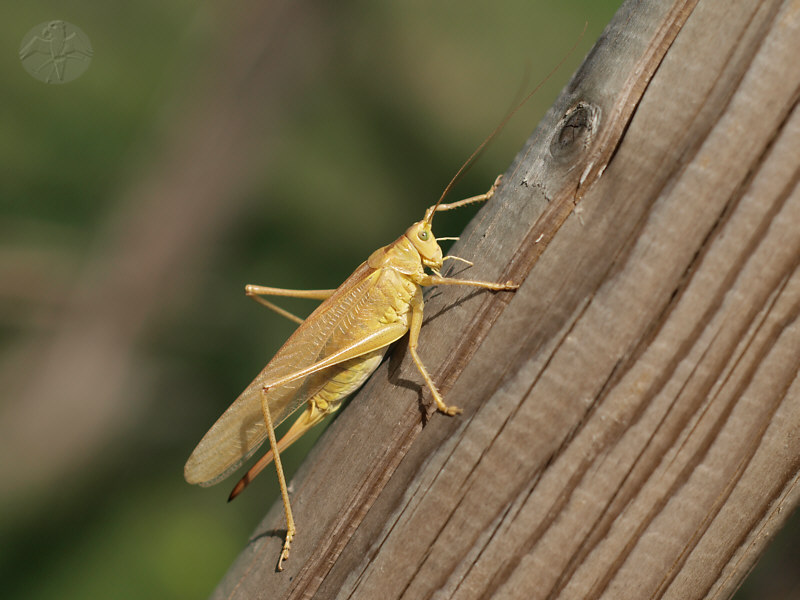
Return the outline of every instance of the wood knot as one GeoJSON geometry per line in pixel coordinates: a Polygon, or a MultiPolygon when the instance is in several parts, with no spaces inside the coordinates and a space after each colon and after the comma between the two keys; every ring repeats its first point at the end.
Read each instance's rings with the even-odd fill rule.
{"type": "Polygon", "coordinates": [[[572,159],[581,154],[588,145],[596,128],[598,111],[596,106],[581,102],[568,109],[560,121],[557,130],[550,143],[550,152],[553,157],[560,160],[572,159]]]}

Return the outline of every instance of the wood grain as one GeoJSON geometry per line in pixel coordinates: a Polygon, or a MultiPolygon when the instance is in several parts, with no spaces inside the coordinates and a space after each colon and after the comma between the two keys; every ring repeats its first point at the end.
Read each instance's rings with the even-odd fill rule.
{"type": "Polygon", "coordinates": [[[452,267],[453,276],[523,282],[516,295],[441,288],[428,294],[420,352],[451,403],[464,407],[464,414],[453,419],[421,410],[430,400],[401,344],[323,437],[291,484],[298,536],[285,572],[274,572],[284,526],[281,506],[274,505],[214,595],[221,598],[729,598],[798,501],[800,463],[800,188],[800,69],[800,1],[626,2],[509,169],[499,192],[469,226],[453,253],[475,261],[475,268],[452,267]]]}

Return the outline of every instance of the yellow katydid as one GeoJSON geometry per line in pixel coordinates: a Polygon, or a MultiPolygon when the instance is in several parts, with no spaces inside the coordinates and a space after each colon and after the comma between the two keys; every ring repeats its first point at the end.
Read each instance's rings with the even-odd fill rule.
{"type": "Polygon", "coordinates": [[[441,285],[464,285],[494,290],[515,290],[518,286],[511,283],[494,283],[442,277],[440,271],[445,257],[430,228],[435,213],[486,200],[493,195],[500,181],[499,176],[488,193],[449,204],[440,203],[450,186],[435,205],[428,209],[423,219],[410,227],[394,242],[377,250],[337,289],[303,291],[247,285],[246,293],[276,311],[301,324],[256,378],[225,412],[205,435],[188,460],[184,471],[187,482],[206,486],[219,482],[241,466],[268,437],[271,450],[251,468],[230,494],[232,499],[271,461],[275,461],[287,523],[287,533],[278,564],[279,571],[288,556],[295,528],[279,453],[327,415],[337,410],[347,396],[358,388],[378,366],[389,345],[408,333],[410,353],[439,410],[449,415],[456,415],[461,409],[446,405],[417,353],[418,338],[423,318],[422,286],[441,285]],[[307,319],[301,320],[263,299],[265,295],[319,299],[324,301],[307,319]],[[305,404],[305,409],[280,441],[276,442],[273,428],[305,404]]]}
{"type": "Polygon", "coordinates": [[[295,529],[280,453],[326,416],[338,410],[346,397],[360,387],[380,363],[389,345],[408,333],[411,356],[431,393],[438,410],[451,416],[462,411],[445,403],[417,353],[418,338],[423,318],[422,287],[434,285],[465,285],[497,291],[518,289],[518,284],[496,283],[441,277],[440,270],[444,260],[457,257],[443,257],[438,241],[451,238],[435,238],[430,228],[434,214],[492,198],[500,182],[499,176],[487,193],[449,204],[441,204],[454,184],[484,148],[515,114],[558,69],[576,47],[586,30],[587,24],[575,44],[550,73],[520,102],[513,108],[456,172],[436,204],[428,208],[423,219],[410,227],[394,242],[377,250],[336,290],[293,290],[250,285],[246,286],[247,295],[300,325],[257,377],[223,414],[202,439],[185,465],[184,474],[187,482],[208,486],[219,482],[241,466],[268,438],[271,449],[252,466],[230,493],[230,501],[270,462],[275,462],[287,524],[287,533],[278,563],[278,571],[288,556],[295,529]],[[317,299],[324,301],[307,319],[303,320],[267,301],[261,296],[278,296],[317,299]],[[280,441],[276,441],[274,427],[305,404],[305,409],[280,441]]]}

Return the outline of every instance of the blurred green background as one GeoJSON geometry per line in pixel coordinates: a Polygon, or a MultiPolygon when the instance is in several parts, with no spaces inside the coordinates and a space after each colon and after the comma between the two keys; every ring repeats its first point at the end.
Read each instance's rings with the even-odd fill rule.
{"type": "MultiPolygon", "coordinates": [[[[198,439],[262,367],[291,331],[293,326],[243,296],[245,282],[297,288],[334,288],[374,249],[394,239],[434,201],[464,159],[496,125],[521,91],[543,79],[577,41],[586,19],[590,24],[576,51],[515,118],[456,189],[452,198],[483,192],[510,161],[614,13],[621,1],[383,2],[204,4],[145,0],[139,3],[27,2],[1,8],[0,199],[0,475],[0,569],[6,598],[193,598],[208,596],[277,494],[275,478],[268,473],[231,505],[225,504],[230,484],[200,490],[183,482],[182,466],[198,439]],[[78,25],[90,38],[95,55],[87,72],[70,84],[45,85],[24,71],[18,57],[20,40],[32,27],[57,18],[78,25]]],[[[792,538],[784,533],[771,551],[776,569],[754,573],[738,598],[784,598],[778,574],[791,555],[792,538]]],[[[304,439],[283,458],[290,477],[315,439],[304,439]]],[[[439,222],[440,235],[456,234],[470,216],[445,214],[439,222]]],[[[312,305],[289,306],[306,313],[312,305]]]]}

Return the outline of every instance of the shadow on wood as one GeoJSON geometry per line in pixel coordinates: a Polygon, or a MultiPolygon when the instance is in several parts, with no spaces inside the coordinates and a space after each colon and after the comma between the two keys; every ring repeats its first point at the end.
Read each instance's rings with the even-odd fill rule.
{"type": "Polygon", "coordinates": [[[443,288],[428,299],[420,349],[448,401],[465,409],[456,419],[435,415],[422,427],[419,379],[408,357],[385,362],[318,444],[291,484],[298,535],[284,573],[274,571],[282,539],[262,533],[284,528],[281,505],[275,505],[215,593],[219,598],[431,598],[729,598],[798,500],[800,396],[800,283],[799,96],[800,3],[799,2],[627,2],[505,175],[503,187],[466,230],[453,253],[476,262],[470,278],[523,283],[515,296],[443,288]]]}

